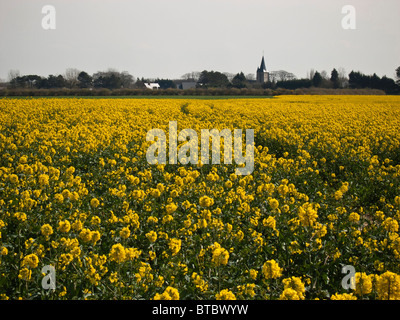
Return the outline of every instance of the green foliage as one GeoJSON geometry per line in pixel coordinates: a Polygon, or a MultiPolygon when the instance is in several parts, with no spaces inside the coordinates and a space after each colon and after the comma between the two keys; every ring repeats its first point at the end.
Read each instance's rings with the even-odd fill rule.
{"type": "Polygon", "coordinates": [[[199,79],[198,82],[199,85],[206,88],[226,88],[230,84],[228,79],[227,76],[220,72],[216,71],[208,71],[204,70],[201,74],[199,79]]]}

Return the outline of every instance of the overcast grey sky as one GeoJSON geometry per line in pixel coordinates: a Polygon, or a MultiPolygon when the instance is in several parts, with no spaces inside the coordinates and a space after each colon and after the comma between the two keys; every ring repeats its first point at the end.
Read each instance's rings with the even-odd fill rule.
{"type": "Polygon", "coordinates": [[[9,70],[16,69],[22,74],[38,74],[43,76],[62,74],[70,67],[92,73],[112,68],[122,71],[127,71],[135,77],[179,78],[186,72],[208,70],[235,73],[242,71],[246,74],[255,72],[260,63],[263,50],[268,71],[283,69],[293,73],[298,77],[305,77],[311,68],[320,71],[343,67],[346,71],[357,70],[367,74],[376,73],[380,76],[394,77],[395,70],[400,64],[400,0],[173,0],[0,0],[0,79],[6,80],[9,70]],[[53,5],[56,10],[56,30],[46,30],[42,28],[42,9],[43,5],[53,5]],[[356,8],[356,30],[347,30],[342,28],[342,8],[346,4],[356,8]]]}

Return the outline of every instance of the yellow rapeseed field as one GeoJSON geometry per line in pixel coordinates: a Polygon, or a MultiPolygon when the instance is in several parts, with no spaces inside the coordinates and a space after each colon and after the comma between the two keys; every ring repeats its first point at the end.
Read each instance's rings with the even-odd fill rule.
{"type": "Polygon", "coordinates": [[[380,96],[284,96],[270,99],[188,100],[174,99],[0,99],[0,298],[5,299],[373,299],[400,299],[400,97],[380,96]],[[168,133],[168,121],[177,121],[178,131],[189,127],[199,133],[204,129],[254,129],[254,171],[248,175],[235,175],[236,164],[149,164],[145,154],[152,142],[146,140],[146,132],[158,127],[168,133]],[[346,287],[346,273],[341,273],[344,265],[354,268],[354,287],[346,287]],[[47,279],[46,266],[54,267],[54,288],[45,287],[47,279]]]}

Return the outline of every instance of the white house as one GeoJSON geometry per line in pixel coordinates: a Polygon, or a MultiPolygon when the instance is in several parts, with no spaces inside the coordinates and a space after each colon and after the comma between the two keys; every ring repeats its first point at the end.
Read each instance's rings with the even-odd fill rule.
{"type": "Polygon", "coordinates": [[[160,87],[161,86],[157,83],[144,83],[146,87],[147,88],[152,90],[155,89],[159,89],[160,87]]]}

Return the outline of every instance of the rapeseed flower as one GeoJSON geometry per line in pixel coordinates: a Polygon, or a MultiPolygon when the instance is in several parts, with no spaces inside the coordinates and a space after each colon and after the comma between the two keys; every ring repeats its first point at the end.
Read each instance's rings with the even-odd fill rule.
{"type": "Polygon", "coordinates": [[[279,300],[301,300],[303,299],[296,290],[293,289],[289,287],[290,288],[285,288],[279,298],[279,300]]]}
{"type": "Polygon", "coordinates": [[[13,184],[17,184],[19,183],[19,179],[17,175],[15,174],[11,174],[9,177],[9,181],[13,184]]]}
{"type": "Polygon", "coordinates": [[[376,288],[378,295],[378,299],[385,300],[400,300],[400,276],[392,272],[388,271],[384,273],[377,277],[376,284],[376,288]]]}
{"type": "Polygon", "coordinates": [[[86,228],[85,228],[83,229],[82,229],[79,235],[79,238],[84,242],[90,242],[92,238],[92,234],[91,230],[90,230],[86,228]]]}
{"type": "Polygon", "coordinates": [[[119,233],[121,237],[125,239],[129,238],[130,234],[130,232],[129,227],[125,227],[121,229],[119,233]]]}
{"type": "Polygon", "coordinates": [[[126,252],[124,247],[119,243],[114,245],[113,245],[109,253],[110,261],[114,261],[118,263],[121,263],[125,261],[126,259],[126,252]]]}
{"type": "Polygon", "coordinates": [[[226,265],[228,262],[229,256],[229,252],[225,249],[221,247],[219,243],[215,242],[212,247],[212,262],[217,266],[226,265]]]}
{"type": "Polygon", "coordinates": [[[46,174],[40,174],[38,180],[38,184],[43,187],[44,186],[49,185],[49,176],[46,174]]]}
{"type": "Polygon", "coordinates": [[[91,198],[90,204],[93,208],[97,208],[100,204],[99,200],[95,198],[93,198],[92,200],[91,198]]]}
{"type": "Polygon", "coordinates": [[[177,289],[170,286],[168,286],[162,294],[156,294],[153,299],[156,300],[178,300],[181,298],[177,289]]]}
{"type": "Polygon", "coordinates": [[[399,226],[398,221],[390,217],[388,217],[383,221],[382,225],[387,231],[394,232],[398,232],[399,228],[399,226]]]}
{"type": "Polygon", "coordinates": [[[42,235],[46,236],[47,237],[51,235],[52,233],[53,235],[53,228],[48,224],[46,224],[41,227],[41,231],[42,235]]]}
{"type": "Polygon", "coordinates": [[[151,231],[147,233],[146,232],[146,237],[150,242],[154,243],[157,239],[157,233],[155,231],[151,231]]]}
{"type": "Polygon", "coordinates": [[[275,199],[271,199],[269,200],[269,204],[271,208],[271,209],[276,210],[279,206],[279,201],[275,199]]]}
{"type": "Polygon", "coordinates": [[[227,289],[224,289],[215,295],[217,301],[218,300],[236,300],[236,296],[231,291],[227,289]]]}
{"type": "Polygon", "coordinates": [[[177,209],[178,208],[176,204],[172,203],[171,203],[167,205],[166,205],[165,209],[166,209],[167,214],[171,214],[175,212],[177,209]]]}
{"type": "MultiPolygon", "coordinates": [[[[287,299],[290,300],[304,300],[305,286],[304,284],[299,277],[292,276],[294,277],[282,279],[282,282],[284,286],[284,289],[291,289],[295,291],[298,298],[299,299],[287,299]]],[[[289,291],[285,293],[285,291],[281,294],[286,297],[290,297],[291,295],[291,291],[289,290],[289,291]]]]}
{"type": "Polygon", "coordinates": [[[274,260],[269,260],[265,262],[262,267],[262,272],[265,278],[268,279],[273,279],[281,277],[283,269],[279,267],[278,263],[274,260]]]}
{"type": "Polygon", "coordinates": [[[67,220],[63,220],[65,221],[59,221],[58,231],[59,230],[61,232],[68,233],[70,231],[71,227],[71,225],[69,221],[67,220]]]}
{"type": "Polygon", "coordinates": [[[362,272],[363,273],[357,272],[355,275],[355,280],[356,284],[355,293],[360,296],[367,295],[372,292],[372,283],[371,276],[368,276],[366,273],[362,272]]]}
{"type": "Polygon", "coordinates": [[[352,294],[354,293],[345,293],[341,294],[337,293],[333,295],[332,295],[330,299],[333,300],[357,300],[357,297],[352,294]]]}
{"type": "Polygon", "coordinates": [[[360,219],[360,215],[354,212],[353,212],[351,213],[350,213],[349,217],[349,221],[354,222],[358,222],[360,219]]]}
{"type": "Polygon", "coordinates": [[[169,247],[172,252],[172,255],[176,255],[181,249],[181,240],[175,238],[171,238],[169,242],[169,247]]]}
{"type": "Polygon", "coordinates": [[[214,199],[211,198],[207,196],[202,196],[201,198],[200,196],[199,202],[200,206],[205,207],[209,207],[213,205],[214,203],[214,199]]]}
{"type": "Polygon", "coordinates": [[[32,272],[30,269],[26,268],[22,268],[19,272],[18,277],[19,279],[27,281],[31,280],[32,272]]]}
{"type": "Polygon", "coordinates": [[[22,261],[21,266],[27,266],[31,268],[32,269],[36,268],[38,266],[39,260],[38,256],[35,254],[30,254],[26,256],[25,256],[22,261]]]}
{"type": "Polygon", "coordinates": [[[302,225],[307,227],[308,226],[313,226],[318,217],[317,210],[310,204],[306,203],[306,204],[300,207],[299,208],[299,218],[302,225]]]}

